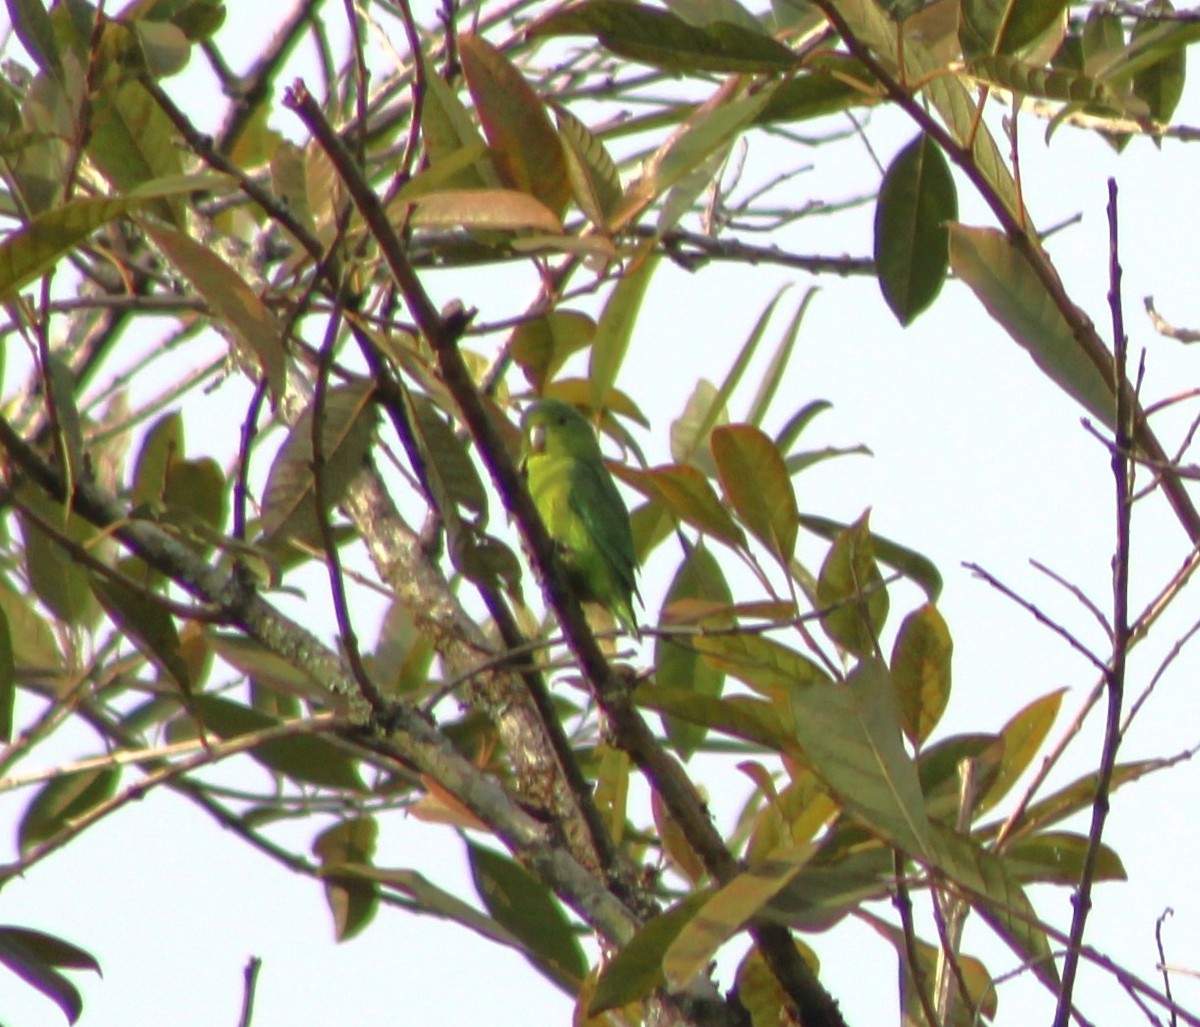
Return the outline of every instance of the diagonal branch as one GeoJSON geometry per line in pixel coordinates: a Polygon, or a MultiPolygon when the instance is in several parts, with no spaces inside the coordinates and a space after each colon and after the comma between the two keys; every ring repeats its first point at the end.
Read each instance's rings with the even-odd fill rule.
{"type": "MultiPolygon", "coordinates": [[[[349,154],[302,82],[294,83],[283,103],[296,112],[338,169],[363,219],[374,236],[420,330],[436,356],[443,381],[454,398],[495,485],[520,528],[553,609],[557,612],[569,645],[615,735],[663,799],[714,880],[725,883],[740,870],[710,818],[706,807],[681,765],[664,751],[630,700],[629,679],[610,667],[588,624],[578,598],[568,582],[552,542],[523,481],[459,351],[458,343],[469,319],[461,308],[452,308],[444,315],[435,308],[389,223],[381,203],[357,172],[349,154]]],[[[750,931],[776,976],[801,1011],[804,1022],[815,1027],[843,1024],[835,1002],[800,956],[786,926],[758,922],[750,931]]]]}

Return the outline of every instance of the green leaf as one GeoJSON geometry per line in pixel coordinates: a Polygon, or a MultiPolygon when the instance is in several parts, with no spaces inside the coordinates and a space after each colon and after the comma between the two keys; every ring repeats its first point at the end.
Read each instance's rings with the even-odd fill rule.
{"type": "Polygon", "coordinates": [[[194,460],[176,460],[168,465],[164,497],[167,519],[194,530],[189,537],[194,541],[197,535],[209,537],[210,543],[199,548],[205,551],[211,547],[211,537],[222,530],[227,513],[227,484],[221,466],[213,458],[206,457],[194,460]]]}
{"type": "Polygon", "coordinates": [[[375,851],[377,826],[373,817],[350,817],[333,825],[321,833],[313,842],[312,851],[319,858],[326,899],[334,920],[335,939],[340,942],[348,940],[361,932],[373,919],[379,904],[377,889],[371,881],[360,876],[338,873],[345,866],[369,866],[375,851]]]}
{"type": "Polygon", "coordinates": [[[565,230],[558,215],[539,199],[528,193],[509,188],[467,189],[422,192],[410,198],[402,194],[387,210],[392,221],[408,220],[413,227],[515,231],[530,230],[561,236],[565,230]]]}
{"type": "MultiPolygon", "coordinates": [[[[1097,773],[1091,773],[1082,776],[1069,785],[1027,808],[1007,836],[1011,841],[1027,837],[1047,826],[1060,821],[1082,810],[1090,809],[1095,799],[1097,782],[1097,773]]],[[[1163,768],[1162,762],[1155,760],[1146,760],[1116,765],[1114,769],[1110,785],[1110,794],[1122,786],[1138,779],[1146,774],[1163,768]]],[[[987,838],[999,831],[999,825],[992,825],[983,833],[987,838]]]]}
{"type": "MultiPolygon", "coordinates": [[[[942,579],[935,565],[926,557],[875,533],[870,533],[871,545],[877,560],[907,577],[923,589],[931,602],[936,602],[942,590],[942,579]]],[[[835,541],[842,532],[848,530],[848,526],[840,522],[812,515],[802,514],[800,518],[801,527],[829,541],[835,541]]]]}
{"type": "Polygon", "coordinates": [[[21,44],[40,69],[48,75],[61,82],[65,76],[57,39],[45,3],[41,0],[6,0],[11,26],[21,44]]]}
{"type": "Polygon", "coordinates": [[[930,848],[929,824],[916,765],[904,750],[899,708],[887,668],[875,659],[864,660],[842,686],[826,685],[794,689],[790,696],[796,739],[814,772],[824,781],[839,802],[879,836],[912,855],[921,855],[930,848]]]}
{"type": "Polygon", "coordinates": [[[16,593],[7,583],[0,582],[0,610],[10,629],[10,638],[16,670],[22,680],[32,676],[40,680],[54,676],[63,670],[63,659],[54,633],[46,621],[35,610],[30,596],[16,593]]]}
{"type": "MultiPolygon", "coordinates": [[[[760,428],[781,383],[798,337],[799,327],[810,303],[817,293],[817,287],[810,287],[804,294],[783,334],[768,366],[763,375],[745,422],[760,428]]],[[[774,310],[774,300],[768,309],[774,310]]],[[[779,444],[780,452],[785,448],[779,444]]]]}
{"type": "MultiPolygon", "coordinates": [[[[1086,836],[1068,832],[1044,832],[1032,837],[1021,839],[1006,852],[1006,859],[1010,872],[1019,880],[1026,882],[1052,883],[1075,888],[1081,881],[1090,841],[1086,836]]],[[[1097,853],[1097,859],[1092,869],[1094,881],[1124,881],[1128,877],[1119,855],[1110,847],[1102,843],[1097,853]]]]}
{"type": "Polygon", "coordinates": [[[16,672],[13,640],[11,626],[2,606],[0,606],[0,741],[7,743],[11,741],[12,735],[16,687],[16,672]]]}
{"type": "MultiPolygon", "coordinates": [[[[969,84],[959,76],[945,74],[945,60],[922,41],[904,34],[902,82],[923,83],[923,91],[956,141],[970,150],[973,165],[1008,210],[1022,219],[1024,214],[1013,177],[1005,158],[984,121],[969,84]]],[[[894,69],[898,63],[897,42],[901,36],[876,0],[840,0],[839,9],[860,41],[870,47],[887,68],[894,69]]]]}
{"type": "Polygon", "coordinates": [[[735,22],[720,20],[701,25],[691,24],[675,14],[626,0],[587,0],[575,6],[555,11],[535,24],[529,32],[535,36],[587,35],[596,37],[604,47],[622,56],[668,70],[692,74],[700,72],[765,73],[788,71],[797,64],[796,56],[759,27],[752,29],[742,20],[735,22]]]}
{"type": "Polygon", "coordinates": [[[703,726],[707,730],[730,735],[771,751],[780,752],[794,748],[778,704],[745,696],[718,698],[700,695],[690,689],[673,689],[647,685],[637,688],[633,698],[638,706],[703,726]]]}
{"type": "Polygon", "coordinates": [[[757,633],[721,633],[693,635],[691,643],[713,667],[736,677],[758,693],[779,703],[785,709],[789,697],[795,689],[831,683],[828,675],[814,662],[788,646],[757,633]]]}
{"type": "Polygon", "coordinates": [[[282,396],[286,387],[286,354],[283,347],[284,331],[276,316],[245,279],[210,248],[184,234],[164,227],[146,225],[144,229],[206,303],[213,317],[232,333],[233,339],[245,359],[262,370],[275,397],[282,396]]]}
{"type": "MultiPolygon", "coordinates": [[[[907,935],[902,929],[867,914],[868,923],[895,947],[902,969],[903,979],[900,986],[904,1004],[903,1023],[908,1024],[922,1023],[925,1014],[921,1006],[920,988],[928,988],[930,982],[936,979],[942,948],[907,935]],[[910,955],[916,949],[917,967],[911,966],[910,955]]],[[[982,1022],[990,1022],[996,1015],[998,1002],[995,984],[984,962],[962,952],[955,952],[955,974],[960,984],[965,983],[970,1004],[959,1001],[953,1004],[946,1027],[977,1027],[982,1022]]]]}
{"type": "Polygon", "coordinates": [[[841,54],[829,54],[812,61],[806,72],[782,81],[773,92],[770,99],[758,116],[757,123],[766,125],[810,120],[859,106],[872,106],[879,101],[877,93],[871,91],[871,75],[857,59],[841,54]]]}
{"type": "Polygon", "coordinates": [[[929,816],[951,824],[957,823],[962,804],[962,763],[970,760],[973,767],[975,796],[985,793],[996,777],[1003,753],[1003,743],[997,735],[985,733],[973,733],[945,738],[923,749],[918,756],[918,770],[929,816]]]}
{"type": "Polygon", "coordinates": [[[557,310],[523,321],[515,330],[510,351],[513,360],[523,371],[526,379],[537,393],[541,393],[547,382],[553,380],[570,356],[590,344],[595,336],[596,324],[588,315],[572,310],[557,310]]]}
{"type": "Polygon", "coordinates": [[[287,695],[308,698],[328,698],[328,693],[321,683],[314,680],[306,673],[254,640],[238,634],[209,631],[205,636],[207,642],[221,659],[262,686],[287,695]]]}
{"type": "Polygon", "coordinates": [[[584,214],[597,228],[606,231],[611,227],[624,195],[617,167],[600,138],[592,133],[584,124],[566,109],[556,107],[556,118],[567,164],[568,173],[576,203],[584,214]]]}
{"type": "Polygon", "coordinates": [[[516,862],[492,850],[469,844],[468,853],[477,892],[491,915],[525,945],[525,954],[534,966],[554,983],[572,995],[577,992],[588,972],[588,963],[570,922],[550,891],[516,862]]]}
{"type": "MultiPolygon", "coordinates": [[[[707,661],[684,640],[661,635],[656,637],[654,653],[656,682],[662,686],[692,690],[701,695],[720,696],[724,681],[725,673],[707,661]]],[[[692,547],[678,569],[665,596],[660,621],[668,620],[671,604],[683,600],[701,600],[724,604],[732,603],[732,594],[718,562],[702,544],[692,547]]],[[[702,745],[706,733],[702,725],[683,722],[668,716],[663,719],[667,737],[683,759],[687,759],[702,745]]]]}
{"type": "Polygon", "coordinates": [[[422,451],[427,460],[427,471],[438,474],[441,485],[439,496],[472,513],[480,525],[487,521],[487,495],[477,469],[469,454],[466,444],[455,432],[438,408],[425,396],[413,394],[410,399],[422,451]]]}
{"type": "Polygon", "coordinates": [[[83,424],[76,399],[77,385],[74,374],[66,361],[56,354],[50,354],[44,366],[44,381],[48,385],[57,435],[54,444],[56,456],[66,464],[65,479],[71,487],[84,471],[83,437],[83,424]]]}
{"type": "Polygon", "coordinates": [[[821,857],[804,868],[771,903],[772,913],[786,917],[788,922],[801,930],[828,930],[853,911],[862,912],[865,903],[885,897],[893,883],[895,868],[895,856],[891,849],[864,836],[861,828],[842,820],[831,828],[831,837],[821,857]],[[854,845],[848,852],[840,846],[838,836],[848,831],[854,834],[854,845]]]}
{"type": "MultiPolygon", "coordinates": [[[[180,175],[183,170],[176,127],[142,84],[136,81],[129,81],[120,85],[97,90],[94,102],[90,135],[87,148],[88,155],[111,185],[119,192],[126,193],[145,183],[180,175]]],[[[187,230],[187,217],[182,197],[175,195],[155,200],[148,208],[158,217],[183,231],[187,230]]]]}
{"type": "MultiPolygon", "coordinates": [[[[100,612],[91,589],[89,574],[53,535],[28,516],[19,513],[18,517],[25,543],[24,555],[27,574],[34,593],[56,617],[70,625],[90,624],[100,612]]],[[[97,531],[79,515],[65,508],[31,484],[18,489],[19,498],[39,520],[76,543],[84,545],[95,539],[97,531]]]]}
{"type": "Polygon", "coordinates": [[[657,502],[677,520],[690,525],[736,550],[745,550],[746,536],[733,520],[705,476],[695,468],[687,465],[665,465],[644,471],[627,465],[613,467],[617,477],[657,502]]]}
{"type": "Polygon", "coordinates": [[[964,837],[945,825],[933,822],[929,860],[961,886],[980,898],[972,907],[1013,950],[1024,965],[1028,965],[1039,979],[1053,994],[1059,985],[1058,973],[1045,932],[1040,927],[1037,915],[1007,861],[982,848],[972,839],[964,837]]]}
{"type": "Polygon", "coordinates": [[[633,220],[668,190],[699,166],[723,150],[759,117],[773,91],[773,87],[767,87],[751,96],[727,101],[713,107],[705,105],[697,108],[647,161],[643,175],[627,189],[620,215],[615,220],[618,226],[623,226],[633,220]]]}
{"type": "Polygon", "coordinates": [[[1085,68],[1098,78],[1109,81],[1117,85],[1129,81],[1148,68],[1181,52],[1186,46],[1200,39],[1200,22],[1191,19],[1183,20],[1167,19],[1134,34],[1126,46],[1119,48],[1121,40],[1115,32],[1104,38],[1108,45],[1089,49],[1085,33],[1085,68]]]}
{"type": "Polygon", "coordinates": [[[673,991],[682,990],[704,971],[719,947],[774,898],[810,860],[818,848],[813,842],[778,848],[722,886],[692,917],[688,918],[664,955],[662,967],[669,988],[673,991]]]}
{"type": "Polygon", "coordinates": [[[620,846],[624,840],[628,817],[629,782],[633,766],[629,753],[603,742],[595,749],[595,774],[594,797],[596,808],[615,845],[620,846]]]}
{"type": "Polygon", "coordinates": [[[517,68],[498,50],[476,35],[464,35],[459,38],[459,54],[467,84],[473,99],[499,175],[506,186],[537,198],[557,216],[561,216],[571,195],[571,184],[561,142],[541,101],[517,68]]]}
{"type": "Polygon", "coordinates": [[[950,226],[950,261],[952,269],[975,293],[989,313],[1034,360],[1044,373],[1104,425],[1114,428],[1113,386],[1088,358],[1074,338],[1074,332],[1020,251],[999,230],[955,225],[950,226]]]}
{"type": "Polygon", "coordinates": [[[945,710],[950,695],[952,642],[947,625],[933,604],[927,604],[905,617],[893,647],[890,668],[899,701],[904,732],[914,746],[923,743],[933,731],[945,710]]]}
{"type": "Polygon", "coordinates": [[[969,64],[969,73],[979,80],[1026,96],[1043,98],[1071,104],[1083,104],[1134,117],[1144,116],[1149,109],[1134,97],[1124,95],[1105,83],[1080,72],[1064,69],[1045,68],[1029,64],[1017,58],[1002,55],[977,58],[969,64]]]}
{"type": "Polygon", "coordinates": [[[120,197],[75,199],[39,214],[21,230],[7,237],[0,246],[0,302],[7,301],[20,289],[51,269],[63,257],[85,241],[96,230],[114,219],[151,205],[159,198],[191,192],[225,182],[212,176],[194,176],[147,184],[131,193],[120,197]]]}
{"type": "Polygon", "coordinates": [[[172,617],[168,610],[151,596],[123,580],[92,573],[92,589],[108,615],[123,635],[133,641],[144,655],[186,693],[191,693],[192,685],[190,669],[182,653],[179,635],[172,617]]]}
{"type": "MultiPolygon", "coordinates": [[[[292,426],[271,467],[264,492],[262,520],[262,543],[277,549],[290,541],[321,548],[323,541],[318,521],[316,479],[314,472],[313,423],[314,405],[310,405],[292,426]]],[[[325,392],[321,430],[323,465],[322,499],[328,510],[339,502],[362,467],[371,445],[376,419],[370,383],[361,382],[330,388],[325,392]]]]}
{"type": "MultiPolygon", "coordinates": [[[[1164,125],[1169,122],[1183,94],[1186,74],[1186,48],[1180,47],[1166,50],[1159,59],[1136,73],[1133,78],[1133,94],[1148,105],[1148,116],[1154,121],[1164,125]]],[[[1131,34],[1131,46],[1163,23],[1159,18],[1140,18],[1135,21],[1131,34]]],[[[1163,0],[1159,10],[1169,13],[1173,8],[1167,0],[1163,0]]],[[[1161,140],[1156,137],[1154,142],[1161,147],[1161,140]]]]}
{"type": "Polygon", "coordinates": [[[608,297],[598,322],[591,349],[588,372],[591,409],[598,413],[606,409],[610,401],[609,395],[615,383],[629,346],[644,295],[657,264],[657,258],[647,257],[626,271],[608,297]]]}
{"type": "Polygon", "coordinates": [[[923,133],[902,150],[887,169],[879,194],[874,225],[874,250],[880,286],[886,302],[901,324],[906,326],[935,299],[942,287],[948,266],[948,238],[946,223],[957,219],[957,195],[949,166],[939,147],[923,133]]]}
{"type": "MultiPolygon", "coordinates": [[[[363,792],[364,786],[354,759],[344,750],[316,735],[295,734],[262,742],[249,750],[249,756],[270,770],[300,782],[336,789],[363,792]]],[[[193,697],[193,703],[205,726],[224,739],[231,739],[280,726],[280,721],[229,699],[210,694],[198,694],[193,697]]]]}
{"type": "Polygon", "coordinates": [[[184,431],[182,413],[175,411],[163,415],[153,424],[144,437],[134,464],[134,468],[131,502],[135,508],[153,504],[163,504],[165,500],[167,477],[170,467],[174,462],[182,459],[184,454],[184,431]]]}
{"type": "Polygon", "coordinates": [[[1015,54],[1025,49],[1038,40],[1061,20],[1068,0],[963,0],[960,10],[959,34],[964,56],[969,58],[982,54],[1015,54]]]}
{"type": "Polygon", "coordinates": [[[18,847],[23,856],[39,844],[52,838],[76,819],[85,815],[113,796],[120,778],[120,768],[107,767],[62,774],[53,778],[42,787],[26,807],[17,830],[18,847]]]}
{"type": "Polygon", "coordinates": [[[741,519],[760,542],[786,567],[792,558],[799,526],[799,512],[791,480],[782,456],[772,440],[759,429],[748,425],[728,425],[714,429],[711,438],[712,452],[725,495],[741,519]]]}
{"type": "Polygon", "coordinates": [[[711,896],[709,892],[703,891],[685,897],[669,909],[653,917],[611,958],[604,963],[588,1009],[589,1016],[596,1016],[607,1010],[621,1007],[640,1000],[663,982],[662,958],[681,930],[711,896]]]}
{"type": "Polygon", "coordinates": [[[701,378],[697,382],[681,415],[670,424],[670,450],[672,458],[679,464],[690,464],[706,474],[716,475],[716,469],[711,457],[711,432],[714,425],[728,423],[728,416],[724,405],[718,402],[719,393],[716,387],[706,379],[701,378]]]}
{"type": "Polygon", "coordinates": [[[1114,11],[1096,5],[1088,10],[1082,33],[1083,72],[1098,78],[1106,74],[1112,74],[1125,50],[1125,33],[1121,17],[1114,11]]]}
{"type": "Polygon", "coordinates": [[[817,583],[816,600],[822,611],[821,624],[828,636],[840,646],[861,656],[874,655],[889,608],[889,597],[875,559],[867,511],[860,519],[837,536],[822,566],[817,583]]]}
{"type": "Polygon", "coordinates": [[[511,594],[520,596],[521,567],[517,556],[509,546],[490,534],[476,530],[469,525],[464,525],[462,530],[455,534],[451,541],[450,555],[455,568],[466,576],[469,580],[492,588],[503,587],[511,594]]]}
{"type": "Polygon", "coordinates": [[[422,98],[421,135],[432,169],[454,162],[452,177],[441,179],[445,188],[474,188],[500,186],[500,179],[491,162],[487,149],[467,109],[457,95],[429,62],[425,60],[425,88],[422,98]]]}
{"type": "Polygon", "coordinates": [[[1041,748],[1053,725],[1066,690],[1058,689],[1035,699],[1010,719],[1001,732],[1003,755],[996,778],[987,791],[981,794],[975,807],[981,813],[993,807],[1004,798],[1030,765],[1041,748]]]}

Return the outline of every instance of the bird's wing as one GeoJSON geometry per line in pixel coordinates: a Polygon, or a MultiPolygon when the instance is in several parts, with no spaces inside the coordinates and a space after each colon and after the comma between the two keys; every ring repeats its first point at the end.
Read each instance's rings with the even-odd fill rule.
{"type": "Polygon", "coordinates": [[[640,599],[635,580],[636,557],[628,513],[623,500],[603,465],[589,460],[578,460],[572,470],[573,482],[568,494],[573,511],[584,525],[606,562],[617,574],[621,583],[640,599]]]}

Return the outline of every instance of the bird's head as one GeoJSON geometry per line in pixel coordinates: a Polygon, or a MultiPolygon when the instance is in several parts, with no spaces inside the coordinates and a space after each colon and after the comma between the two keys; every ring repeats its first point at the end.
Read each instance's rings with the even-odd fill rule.
{"type": "Polygon", "coordinates": [[[522,417],[523,459],[527,460],[534,455],[586,457],[600,457],[599,445],[592,427],[584,416],[572,406],[554,399],[542,399],[531,405],[522,417]]]}

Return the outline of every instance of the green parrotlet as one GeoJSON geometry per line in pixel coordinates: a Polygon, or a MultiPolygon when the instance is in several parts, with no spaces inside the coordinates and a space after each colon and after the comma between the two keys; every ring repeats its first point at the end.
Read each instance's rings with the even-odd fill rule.
{"type": "Polygon", "coordinates": [[[628,511],[603,461],[602,453],[592,426],[574,407],[554,399],[543,399],[530,406],[522,417],[523,459],[531,495],[552,539],[557,543],[567,572],[580,600],[604,606],[627,631],[640,638],[633,607],[633,596],[638,595],[635,580],[636,559],[628,511]]]}

